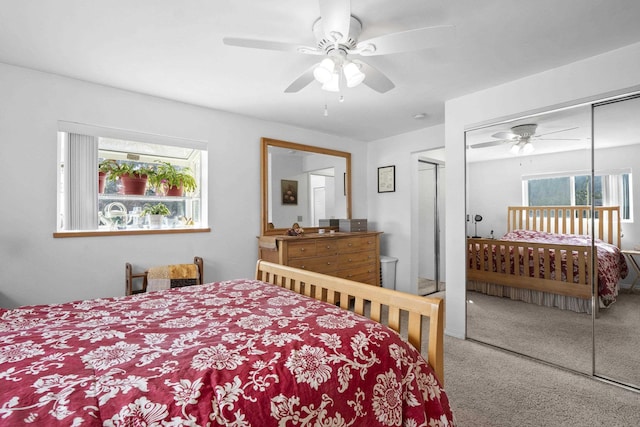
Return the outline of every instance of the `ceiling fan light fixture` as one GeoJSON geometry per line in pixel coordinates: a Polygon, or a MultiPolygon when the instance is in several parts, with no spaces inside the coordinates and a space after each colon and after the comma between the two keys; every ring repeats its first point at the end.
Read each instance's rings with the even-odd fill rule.
{"type": "Polygon", "coordinates": [[[510,149],[510,152],[515,155],[520,155],[518,154],[526,155],[531,154],[534,150],[535,148],[533,144],[528,140],[521,140],[516,144],[512,145],[510,149]]]}
{"type": "Polygon", "coordinates": [[[324,58],[315,68],[313,72],[314,77],[319,83],[325,84],[331,80],[333,76],[335,68],[335,62],[330,58],[324,58]]]}
{"type": "Polygon", "coordinates": [[[530,154],[534,151],[534,147],[533,144],[529,141],[527,141],[523,146],[521,150],[523,154],[528,155],[526,154],[530,154]]]}
{"type": "Polygon", "coordinates": [[[355,63],[349,62],[343,67],[343,71],[346,81],[347,87],[352,88],[357,86],[363,82],[366,76],[355,63]]]}
{"type": "Polygon", "coordinates": [[[337,72],[333,73],[332,73],[331,77],[328,81],[323,84],[322,89],[323,90],[331,92],[339,92],[340,90],[340,78],[339,74],[337,72]]]}
{"type": "Polygon", "coordinates": [[[520,142],[516,143],[518,144],[513,144],[510,149],[510,153],[516,155],[520,153],[522,146],[521,147],[522,143],[520,142]]]}

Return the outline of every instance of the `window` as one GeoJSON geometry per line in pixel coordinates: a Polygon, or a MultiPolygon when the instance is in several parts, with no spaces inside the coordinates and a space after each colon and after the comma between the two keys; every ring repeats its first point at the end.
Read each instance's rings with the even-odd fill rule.
{"type": "MultiPolygon", "coordinates": [[[[591,204],[592,179],[591,175],[581,174],[566,174],[568,175],[540,176],[523,177],[523,203],[528,206],[586,205],[591,204]]],[[[620,206],[621,219],[629,222],[633,218],[632,207],[631,174],[628,170],[596,173],[593,179],[593,202],[595,206],[620,206]]]]}
{"type": "Polygon", "coordinates": [[[202,142],[123,131],[64,122],[60,122],[58,136],[59,157],[57,233],[102,232],[139,233],[149,229],[172,230],[207,229],[206,202],[207,164],[206,145],[202,142]],[[163,217],[159,225],[150,222],[150,217],[145,210],[159,204],[165,205],[171,213],[163,217]],[[141,185],[140,190],[129,190],[125,185],[129,175],[126,171],[139,171],[141,176],[133,175],[141,185]],[[182,182],[186,180],[185,191],[181,192],[169,185],[172,179],[182,182]],[[106,175],[98,171],[107,171],[106,175]]]}

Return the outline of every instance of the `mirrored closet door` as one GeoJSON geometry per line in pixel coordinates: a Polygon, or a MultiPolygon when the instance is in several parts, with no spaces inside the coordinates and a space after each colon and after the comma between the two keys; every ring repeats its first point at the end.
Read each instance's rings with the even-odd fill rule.
{"type": "Polygon", "coordinates": [[[588,248],[576,254],[576,264],[568,267],[565,259],[554,260],[555,250],[563,254],[574,249],[573,245],[589,246],[590,192],[589,188],[592,162],[591,139],[591,110],[588,105],[494,124],[467,132],[467,243],[469,256],[467,262],[467,337],[521,354],[588,374],[592,372],[593,352],[591,302],[592,284],[589,272],[590,252],[588,248]],[[583,210],[574,210],[575,205],[583,205],[583,210]]]}
{"type": "Polygon", "coordinates": [[[640,98],[637,94],[476,128],[466,133],[467,153],[467,337],[557,365],[640,389],[640,267],[640,227],[635,219],[634,200],[640,197],[635,172],[640,166],[640,98]]]}
{"type": "MultiPolygon", "coordinates": [[[[616,271],[616,261],[627,265],[621,265],[622,274],[627,274],[626,278],[620,281],[620,290],[612,289],[604,303],[608,303],[608,307],[601,310],[595,320],[595,374],[640,389],[640,282],[637,265],[640,260],[640,228],[637,223],[634,200],[638,200],[639,195],[636,175],[640,169],[640,97],[636,96],[612,100],[594,105],[593,111],[594,137],[594,201],[596,205],[610,203],[619,206],[622,233],[621,244],[624,259],[612,259],[610,270],[616,271]]],[[[607,278],[603,278],[599,284],[601,294],[609,290],[601,288],[607,278]]]]}

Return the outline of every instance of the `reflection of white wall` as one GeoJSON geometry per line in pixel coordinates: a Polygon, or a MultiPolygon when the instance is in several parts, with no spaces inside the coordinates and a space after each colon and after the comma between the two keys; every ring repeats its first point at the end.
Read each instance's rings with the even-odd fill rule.
{"type": "Polygon", "coordinates": [[[310,156],[305,156],[304,165],[304,170],[309,171],[317,171],[329,168],[333,168],[334,172],[333,181],[326,181],[326,200],[327,218],[346,218],[346,197],[344,191],[344,175],[346,172],[346,161],[344,158],[324,155],[316,155],[310,156]]]}
{"type": "Polygon", "coordinates": [[[308,181],[307,174],[303,172],[303,163],[301,157],[291,156],[283,156],[273,155],[271,163],[271,184],[273,197],[271,198],[272,206],[270,217],[276,228],[283,228],[290,227],[294,222],[298,222],[303,227],[309,225],[308,206],[309,201],[308,192],[308,181]],[[297,204],[283,204],[281,180],[292,180],[298,182],[297,204]],[[298,220],[300,216],[303,220],[298,220]]]}
{"type": "Polygon", "coordinates": [[[313,182],[314,171],[322,171],[333,170],[335,175],[343,178],[346,167],[346,161],[342,158],[332,156],[315,154],[311,155],[304,155],[270,154],[271,195],[270,200],[269,221],[274,223],[276,228],[283,228],[290,227],[294,222],[298,222],[302,227],[317,226],[317,221],[312,218],[313,203],[312,196],[312,189],[318,185],[326,187],[325,194],[325,213],[328,218],[337,217],[346,218],[346,197],[344,193],[344,179],[337,180],[330,176],[322,177],[322,183],[318,184],[313,182]],[[297,205],[282,204],[281,180],[290,180],[298,181],[298,201],[297,205]]]}
{"type": "MultiPolygon", "coordinates": [[[[333,176],[318,175],[311,173],[310,176],[310,186],[312,190],[313,198],[311,202],[313,210],[312,226],[319,226],[319,219],[335,218],[335,187],[336,183],[333,176]]],[[[344,218],[344,213],[342,215],[344,218]]]]}

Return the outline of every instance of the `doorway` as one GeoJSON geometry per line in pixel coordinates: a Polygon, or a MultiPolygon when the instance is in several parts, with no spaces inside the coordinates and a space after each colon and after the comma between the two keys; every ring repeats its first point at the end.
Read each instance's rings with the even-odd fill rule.
{"type": "Polygon", "coordinates": [[[445,290],[444,273],[444,237],[441,232],[444,228],[444,214],[443,191],[445,184],[444,162],[438,160],[419,158],[418,163],[418,251],[417,286],[419,295],[427,295],[445,290]]]}

